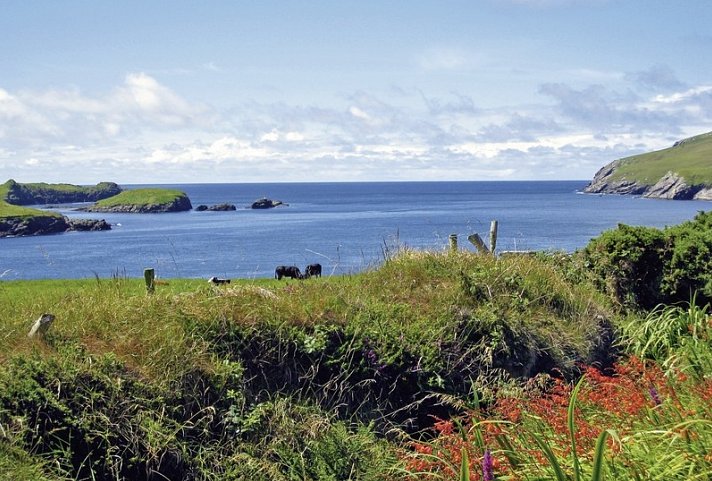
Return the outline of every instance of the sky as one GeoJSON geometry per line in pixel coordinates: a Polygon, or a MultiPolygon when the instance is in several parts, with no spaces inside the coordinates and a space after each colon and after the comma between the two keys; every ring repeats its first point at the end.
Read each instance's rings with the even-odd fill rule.
{"type": "Polygon", "coordinates": [[[0,0],[0,183],[12,178],[20,182],[155,184],[233,182],[410,181],[441,180],[589,180],[599,168],[618,158],[664,148],[683,138],[712,130],[712,3],[708,0],[484,0],[194,1],[0,0]]]}

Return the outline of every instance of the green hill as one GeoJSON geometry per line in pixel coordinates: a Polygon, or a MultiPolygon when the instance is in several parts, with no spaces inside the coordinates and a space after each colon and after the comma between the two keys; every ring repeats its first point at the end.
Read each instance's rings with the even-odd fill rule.
{"type": "Polygon", "coordinates": [[[656,198],[681,199],[712,200],[712,132],[679,141],[669,148],[615,160],[598,171],[590,184],[585,188],[585,192],[592,193],[630,194],[656,198]]]}
{"type": "Polygon", "coordinates": [[[189,210],[193,208],[186,194],[178,190],[154,188],[147,188],[124,191],[112,197],[98,201],[86,210],[96,212],[137,212],[141,213],[160,212],[175,212],[189,210]]]}
{"type": "Polygon", "coordinates": [[[661,150],[624,158],[612,178],[618,180],[627,179],[653,185],[670,171],[677,173],[690,185],[712,185],[712,132],[683,140],[668,148],[661,150]]]}

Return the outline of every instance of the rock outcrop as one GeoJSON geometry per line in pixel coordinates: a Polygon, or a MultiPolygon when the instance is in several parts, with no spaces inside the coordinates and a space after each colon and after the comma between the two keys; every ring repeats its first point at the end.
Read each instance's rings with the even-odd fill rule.
{"type": "Polygon", "coordinates": [[[252,203],[251,208],[254,209],[266,209],[273,208],[279,206],[285,206],[289,205],[282,202],[283,201],[269,199],[267,198],[259,199],[252,203]]]}
{"type": "Polygon", "coordinates": [[[71,219],[61,216],[46,216],[16,217],[0,218],[0,237],[34,236],[56,234],[71,231],[91,231],[110,230],[111,226],[105,220],[81,219],[71,219]]]}
{"type": "Polygon", "coordinates": [[[102,231],[111,229],[111,225],[103,219],[99,220],[91,219],[67,219],[69,227],[68,228],[69,231],[102,231]]]}
{"type": "Polygon", "coordinates": [[[614,178],[617,169],[620,165],[622,160],[616,160],[598,171],[589,185],[583,191],[587,193],[595,193],[629,195],[641,195],[647,198],[655,198],[675,200],[712,200],[712,187],[701,185],[688,185],[684,178],[674,172],[669,171],[653,185],[631,180],[614,178]]]}
{"type": "Polygon", "coordinates": [[[210,206],[204,205],[200,205],[195,208],[196,211],[236,211],[236,206],[232,204],[224,203],[222,204],[218,204],[210,206]]]}

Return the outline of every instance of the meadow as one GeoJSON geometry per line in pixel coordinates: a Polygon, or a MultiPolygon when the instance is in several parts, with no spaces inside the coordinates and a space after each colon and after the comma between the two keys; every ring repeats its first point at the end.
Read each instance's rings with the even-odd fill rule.
{"type": "Polygon", "coordinates": [[[381,266],[359,274],[302,280],[238,280],[217,287],[196,279],[163,279],[149,295],[142,280],[123,277],[54,281],[13,281],[0,283],[0,480],[320,480],[473,479],[493,480],[708,479],[712,470],[712,319],[708,302],[711,282],[712,215],[702,213],[693,221],[665,230],[619,226],[576,254],[552,253],[495,257],[469,252],[400,250],[386,253],[381,266]],[[30,325],[44,312],[56,317],[46,334],[29,338],[30,325]]]}

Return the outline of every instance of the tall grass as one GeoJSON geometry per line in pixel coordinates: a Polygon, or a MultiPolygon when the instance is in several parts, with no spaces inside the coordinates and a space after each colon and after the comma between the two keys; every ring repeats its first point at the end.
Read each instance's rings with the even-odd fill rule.
{"type": "MultiPolygon", "coordinates": [[[[472,411],[462,422],[445,421],[436,427],[437,437],[431,442],[414,442],[414,449],[405,455],[412,472],[420,479],[450,479],[453,460],[461,459],[460,449],[467,449],[471,457],[483,456],[483,446],[497,446],[493,453],[497,460],[497,479],[554,479],[558,481],[615,479],[620,480],[708,480],[712,472],[712,456],[709,449],[712,442],[712,371],[708,363],[712,349],[709,336],[712,322],[707,308],[699,308],[692,302],[689,308],[673,307],[661,308],[641,320],[629,319],[625,327],[623,342],[633,355],[606,372],[590,367],[575,386],[546,376],[533,379],[517,393],[498,397],[488,409],[472,411]],[[478,437],[481,431],[482,442],[467,441],[478,437]],[[649,359],[643,360],[635,355],[646,355],[649,359]]],[[[475,469],[470,474],[473,479],[483,479],[483,472],[475,469]]]]}

